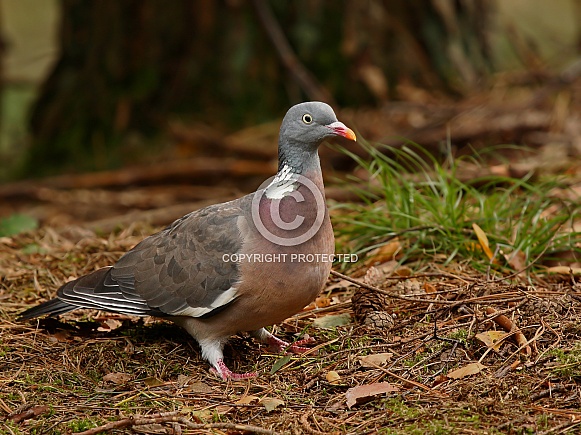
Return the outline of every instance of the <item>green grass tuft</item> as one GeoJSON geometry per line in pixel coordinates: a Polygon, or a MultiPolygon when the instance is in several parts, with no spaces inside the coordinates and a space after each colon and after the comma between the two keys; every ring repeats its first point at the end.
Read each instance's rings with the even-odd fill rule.
{"type": "MultiPolygon", "coordinates": [[[[396,238],[402,243],[401,262],[409,261],[432,262],[447,264],[453,261],[469,261],[477,270],[485,270],[491,263],[481,248],[472,225],[477,224],[487,235],[495,267],[506,266],[513,256],[520,255],[527,265],[540,259],[547,260],[564,252],[574,252],[577,256],[581,255],[581,247],[576,244],[581,235],[573,230],[573,221],[581,219],[580,205],[557,198],[551,192],[562,186],[556,181],[533,182],[530,176],[521,179],[499,176],[489,176],[463,182],[455,176],[462,159],[450,159],[442,164],[418,145],[410,144],[399,149],[388,146],[363,144],[370,158],[362,158],[346,150],[341,150],[352,157],[366,173],[365,181],[351,176],[349,187],[358,195],[362,203],[335,204],[333,211],[338,247],[343,252],[351,252],[362,256],[396,238]]],[[[477,158],[472,157],[470,163],[482,165],[477,158]]]]}

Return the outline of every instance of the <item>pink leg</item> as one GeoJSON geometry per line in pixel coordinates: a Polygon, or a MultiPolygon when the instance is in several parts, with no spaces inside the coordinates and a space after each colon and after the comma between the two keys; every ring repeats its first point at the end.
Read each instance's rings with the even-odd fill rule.
{"type": "Polygon", "coordinates": [[[222,359],[216,361],[215,366],[211,368],[211,372],[212,371],[220,376],[224,379],[228,379],[241,380],[256,377],[258,373],[254,372],[243,373],[241,374],[232,372],[225,364],[222,359]]]}
{"type": "Polygon", "coordinates": [[[315,339],[311,337],[298,341],[292,344],[286,342],[282,340],[271,334],[269,334],[265,340],[273,350],[279,352],[286,351],[297,354],[302,354],[312,349],[306,347],[301,346],[307,344],[311,344],[315,342],[315,339]]]}

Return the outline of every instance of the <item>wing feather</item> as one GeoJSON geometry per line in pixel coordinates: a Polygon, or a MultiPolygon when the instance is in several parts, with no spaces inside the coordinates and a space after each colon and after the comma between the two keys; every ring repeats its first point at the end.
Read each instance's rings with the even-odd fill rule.
{"type": "Polygon", "coordinates": [[[101,269],[63,285],[58,292],[58,298],[68,304],[78,307],[112,311],[140,316],[151,315],[187,315],[197,317],[207,317],[229,305],[237,296],[237,287],[239,280],[239,271],[236,263],[223,261],[223,254],[237,254],[242,247],[244,235],[240,233],[238,221],[244,214],[244,207],[249,207],[251,195],[228,203],[211,206],[184,216],[162,231],[145,239],[122,257],[114,266],[101,269]]]}

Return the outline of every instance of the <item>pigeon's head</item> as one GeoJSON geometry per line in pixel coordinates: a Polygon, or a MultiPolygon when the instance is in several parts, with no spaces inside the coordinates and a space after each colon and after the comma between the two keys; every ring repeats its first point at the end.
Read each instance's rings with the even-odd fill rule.
{"type": "Polygon", "coordinates": [[[279,141],[281,146],[290,145],[295,146],[299,146],[305,150],[316,150],[323,140],[338,137],[342,137],[354,141],[356,140],[355,133],[338,120],[333,110],[328,104],[321,102],[304,102],[291,107],[286,114],[282,122],[279,141]]]}

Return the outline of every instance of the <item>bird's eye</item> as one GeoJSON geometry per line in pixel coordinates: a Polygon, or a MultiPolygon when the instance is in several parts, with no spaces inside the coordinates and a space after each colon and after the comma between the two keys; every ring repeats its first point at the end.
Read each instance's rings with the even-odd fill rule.
{"type": "Polygon", "coordinates": [[[303,115],[302,120],[305,124],[311,124],[313,120],[312,116],[308,113],[303,115]]]}

